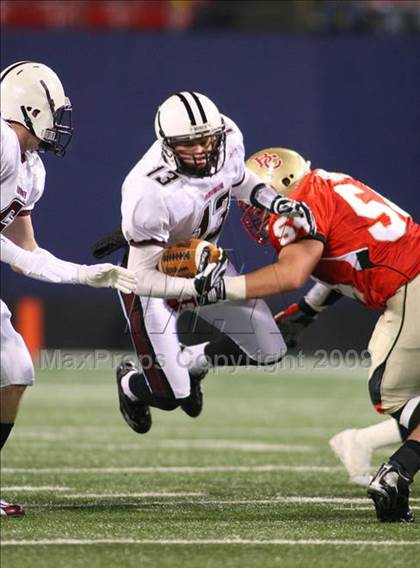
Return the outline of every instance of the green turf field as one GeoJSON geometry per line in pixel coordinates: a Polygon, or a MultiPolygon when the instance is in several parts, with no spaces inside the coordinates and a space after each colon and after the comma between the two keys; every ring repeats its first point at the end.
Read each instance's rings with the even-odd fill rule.
{"type": "MultiPolygon", "coordinates": [[[[1,568],[98,567],[118,566],[147,568],[274,567],[399,567],[414,566],[420,555],[420,525],[379,524],[364,489],[350,484],[327,444],[329,437],[340,429],[368,425],[380,419],[369,406],[364,370],[312,369],[310,363],[303,371],[283,369],[274,374],[249,369],[233,375],[225,372],[210,373],[205,381],[205,410],[199,419],[190,419],[180,410],[168,413],[153,410],[154,424],[150,433],[142,437],[129,430],[119,415],[113,373],[109,368],[99,371],[38,371],[36,387],[27,392],[15,432],[2,454],[2,496],[10,501],[16,500],[26,505],[26,518],[1,522],[1,568]]],[[[412,493],[412,505],[420,518],[420,494],[418,481],[412,493]]],[[[390,453],[383,450],[375,456],[375,464],[380,464],[390,453]]]]}

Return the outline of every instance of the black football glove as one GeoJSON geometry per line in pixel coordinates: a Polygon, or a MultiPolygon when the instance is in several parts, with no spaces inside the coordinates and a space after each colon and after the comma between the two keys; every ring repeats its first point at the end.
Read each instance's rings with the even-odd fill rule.
{"type": "Polygon", "coordinates": [[[101,259],[124,247],[129,246],[120,228],[118,228],[104,237],[98,240],[93,244],[92,249],[92,253],[95,258],[101,259]]]}
{"type": "Polygon", "coordinates": [[[307,313],[301,309],[302,299],[299,304],[295,303],[289,306],[289,307],[275,315],[274,318],[277,324],[285,342],[288,348],[294,348],[298,346],[301,335],[303,331],[317,319],[317,313],[312,314],[307,313]]]}

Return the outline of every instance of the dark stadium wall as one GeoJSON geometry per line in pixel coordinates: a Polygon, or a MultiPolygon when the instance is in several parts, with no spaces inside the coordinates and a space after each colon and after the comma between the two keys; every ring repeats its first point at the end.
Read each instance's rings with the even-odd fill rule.
{"type": "MultiPolygon", "coordinates": [[[[173,92],[180,90],[197,90],[210,96],[223,112],[235,120],[244,132],[247,155],[263,147],[280,145],[296,149],[318,167],[351,173],[397,203],[420,220],[419,186],[420,78],[418,63],[420,59],[420,40],[415,37],[397,38],[350,36],[311,37],[214,33],[167,34],[97,33],[66,31],[13,31],[2,29],[2,68],[15,61],[29,59],[43,61],[58,72],[72,101],[74,109],[75,137],[65,159],[46,156],[47,180],[45,195],[34,212],[33,219],[39,244],[62,258],[87,263],[94,262],[90,252],[92,242],[120,223],[120,188],[125,175],[154,140],[153,121],[157,105],[173,92]]],[[[47,345],[51,347],[104,348],[129,346],[116,295],[110,291],[96,291],[79,287],[45,285],[15,274],[6,267],[2,272],[2,297],[12,306],[20,296],[34,293],[45,301],[47,345]]],[[[316,331],[308,331],[306,348],[350,346],[363,349],[376,316],[347,300],[324,316],[316,331]]],[[[234,250],[233,256],[238,266],[249,270],[272,261],[274,254],[251,243],[238,224],[238,213],[233,206],[222,241],[225,247],[234,250]]],[[[270,300],[273,310],[286,305],[296,294],[270,300]]]]}

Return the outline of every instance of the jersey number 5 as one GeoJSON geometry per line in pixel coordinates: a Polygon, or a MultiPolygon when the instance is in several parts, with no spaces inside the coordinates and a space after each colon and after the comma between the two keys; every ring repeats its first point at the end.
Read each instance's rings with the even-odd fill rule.
{"type": "Polygon", "coordinates": [[[409,216],[406,212],[401,209],[391,202],[380,196],[371,190],[368,192],[350,183],[336,185],[334,189],[350,206],[357,215],[363,217],[378,221],[367,229],[377,241],[395,241],[402,237],[406,232],[406,220],[409,216]],[[372,194],[372,198],[368,201],[364,201],[361,196],[372,194]]]}

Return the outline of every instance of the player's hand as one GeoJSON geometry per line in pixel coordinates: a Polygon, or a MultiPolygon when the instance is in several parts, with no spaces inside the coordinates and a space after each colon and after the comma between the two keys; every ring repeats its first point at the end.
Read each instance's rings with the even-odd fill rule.
{"type": "Polygon", "coordinates": [[[135,291],[137,281],[134,273],[124,268],[107,263],[88,266],[83,264],[79,270],[79,279],[80,283],[97,288],[105,288],[109,287],[114,288],[124,293],[128,294],[135,291]]]}
{"type": "Polygon", "coordinates": [[[208,264],[203,271],[195,276],[194,281],[194,286],[197,293],[197,297],[199,305],[205,305],[214,303],[226,299],[225,286],[223,278],[228,264],[228,258],[225,252],[220,248],[220,256],[217,262],[208,264]]]}
{"type": "Polygon", "coordinates": [[[278,215],[289,215],[298,219],[294,222],[300,220],[299,224],[305,231],[308,235],[314,236],[317,231],[316,221],[309,206],[305,202],[293,200],[279,195],[273,201],[270,208],[271,212],[278,215]]]}
{"type": "Polygon", "coordinates": [[[297,347],[301,335],[304,330],[316,320],[317,316],[314,316],[307,314],[300,309],[298,304],[295,303],[289,306],[289,307],[275,315],[274,318],[277,324],[285,342],[288,348],[293,348],[297,347]]]}

